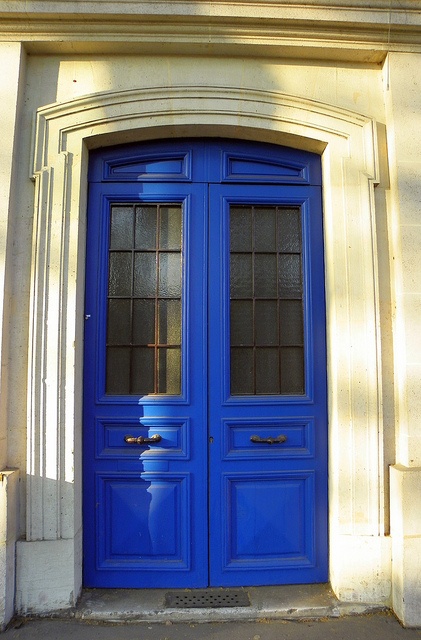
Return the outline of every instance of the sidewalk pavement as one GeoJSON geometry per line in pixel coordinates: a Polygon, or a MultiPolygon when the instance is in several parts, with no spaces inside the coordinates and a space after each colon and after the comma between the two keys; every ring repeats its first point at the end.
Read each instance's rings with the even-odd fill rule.
{"type": "Polygon", "coordinates": [[[421,629],[404,629],[390,612],[378,612],[369,614],[351,615],[334,618],[322,618],[315,620],[269,620],[234,622],[181,623],[168,620],[164,623],[141,622],[135,623],[109,623],[71,618],[44,618],[15,620],[0,637],[5,640],[226,640],[408,640],[421,640],[421,629]]]}
{"type": "Polygon", "coordinates": [[[313,584],[266,587],[190,589],[85,589],[76,607],[41,618],[22,618],[14,620],[6,631],[0,635],[1,640],[223,640],[368,640],[421,640],[421,629],[404,629],[392,613],[376,608],[369,604],[340,602],[327,584],[313,584]]]}

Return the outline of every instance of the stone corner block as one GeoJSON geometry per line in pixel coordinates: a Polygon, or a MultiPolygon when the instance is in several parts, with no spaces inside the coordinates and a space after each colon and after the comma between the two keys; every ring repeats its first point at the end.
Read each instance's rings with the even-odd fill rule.
{"type": "Polygon", "coordinates": [[[75,605],[81,589],[81,578],[79,570],[80,561],[78,557],[78,541],[74,539],[62,539],[47,541],[17,541],[16,611],[22,615],[32,613],[39,614],[69,608],[75,605]]]}
{"type": "Polygon", "coordinates": [[[18,487],[19,477],[19,471],[16,469],[6,469],[0,472],[0,592],[0,632],[4,629],[14,614],[15,569],[15,546],[18,535],[19,495],[18,487]]]}
{"type": "Polygon", "coordinates": [[[387,606],[391,603],[392,590],[391,559],[391,542],[388,536],[370,536],[338,535],[331,538],[331,573],[330,577],[332,588],[341,602],[350,602],[369,603],[387,606]]]}
{"type": "Polygon", "coordinates": [[[391,533],[392,537],[413,536],[421,536],[421,467],[410,468],[399,464],[390,467],[390,499],[391,533]]]}

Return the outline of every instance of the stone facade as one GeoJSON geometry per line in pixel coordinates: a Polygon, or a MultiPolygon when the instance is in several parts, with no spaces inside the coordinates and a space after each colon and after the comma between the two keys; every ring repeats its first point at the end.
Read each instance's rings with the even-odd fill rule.
{"type": "Polygon", "coordinates": [[[420,241],[421,164],[418,138],[421,122],[420,61],[421,8],[416,0],[350,0],[346,2],[179,2],[74,1],[24,2],[13,0],[0,6],[0,57],[4,73],[0,89],[3,125],[0,158],[0,298],[1,326],[0,483],[0,625],[5,625],[14,612],[45,612],[74,605],[82,589],[81,436],[85,216],[89,149],[120,143],[188,136],[219,136],[270,142],[317,152],[322,156],[328,344],[330,583],[340,600],[391,606],[406,626],[421,625],[420,565],[421,545],[421,437],[416,426],[420,415],[421,346],[417,324],[421,302],[420,241]]]}

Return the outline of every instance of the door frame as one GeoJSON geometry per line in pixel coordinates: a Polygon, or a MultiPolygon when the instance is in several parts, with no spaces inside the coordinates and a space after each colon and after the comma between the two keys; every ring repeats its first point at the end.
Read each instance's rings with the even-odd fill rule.
{"type": "MultiPolygon", "coordinates": [[[[382,462],[381,367],[377,258],[373,187],[379,180],[377,129],[374,120],[357,112],[284,94],[240,87],[202,87],[185,86],[98,93],[38,109],[36,117],[33,152],[33,172],[36,188],[31,282],[28,363],[28,459],[26,541],[17,541],[18,565],[17,584],[38,584],[32,549],[37,544],[37,557],[47,559],[53,572],[63,577],[60,597],[52,585],[40,584],[45,601],[68,607],[81,589],[81,377],[82,368],[84,252],[88,149],[120,142],[187,135],[222,136],[266,141],[322,153],[326,273],[328,361],[330,541],[330,582],[339,598],[380,602],[389,596],[390,540],[385,534],[385,505],[384,470],[382,462]],[[57,452],[49,458],[49,469],[40,469],[37,461],[45,458],[47,450],[57,452]],[[51,477],[59,488],[48,502],[41,497],[50,494],[51,477]],[[62,355],[60,368],[51,353],[62,355]],[[168,94],[172,96],[171,109],[166,108],[168,94]],[[353,559],[358,555],[360,561],[357,568],[353,559]]],[[[45,610],[38,597],[24,588],[18,606],[22,609],[45,610]]]]}

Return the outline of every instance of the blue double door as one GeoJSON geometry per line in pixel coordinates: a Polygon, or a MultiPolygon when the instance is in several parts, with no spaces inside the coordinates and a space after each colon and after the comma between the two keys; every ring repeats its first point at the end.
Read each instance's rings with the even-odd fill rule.
{"type": "Polygon", "coordinates": [[[92,153],[90,165],[86,271],[84,391],[84,585],[92,587],[185,587],[257,585],[320,582],[327,581],[327,430],[324,279],[320,171],[320,159],[315,155],[270,145],[208,139],[124,146],[92,153]]]}

